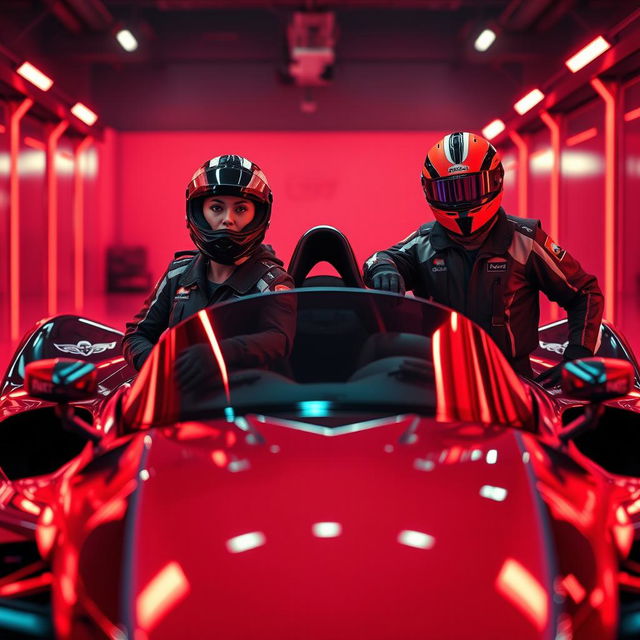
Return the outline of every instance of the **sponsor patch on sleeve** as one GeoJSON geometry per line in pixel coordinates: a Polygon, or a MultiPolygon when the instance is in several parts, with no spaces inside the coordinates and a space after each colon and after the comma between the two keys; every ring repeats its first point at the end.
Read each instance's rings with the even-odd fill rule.
{"type": "Polygon", "coordinates": [[[544,245],[545,249],[558,261],[560,261],[565,257],[566,251],[553,241],[550,236],[547,236],[544,245]]]}

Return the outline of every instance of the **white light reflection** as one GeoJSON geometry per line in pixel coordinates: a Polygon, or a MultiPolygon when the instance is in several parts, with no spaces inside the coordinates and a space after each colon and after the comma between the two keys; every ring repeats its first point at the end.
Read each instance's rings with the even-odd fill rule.
{"type": "Polygon", "coordinates": [[[489,464],[495,464],[497,461],[498,455],[498,451],[494,449],[491,449],[487,452],[486,457],[486,463],[489,464]]]}
{"type": "Polygon", "coordinates": [[[421,549],[429,549],[433,547],[435,543],[435,538],[428,534],[422,532],[411,530],[404,530],[399,533],[398,540],[399,543],[410,547],[421,549]]]}
{"type": "Polygon", "coordinates": [[[147,481],[149,479],[150,475],[148,470],[146,469],[142,469],[139,474],[139,478],[143,481],[147,481]]]}
{"type": "Polygon", "coordinates": [[[250,464],[249,460],[245,459],[241,459],[239,460],[233,460],[228,463],[227,468],[229,471],[234,473],[244,471],[250,469],[250,464]]]}
{"type": "Polygon", "coordinates": [[[483,485],[480,490],[480,495],[485,498],[493,500],[497,502],[501,502],[505,500],[509,491],[501,487],[497,487],[488,485],[483,485]]]}
{"type": "Polygon", "coordinates": [[[262,532],[250,532],[227,540],[226,544],[227,550],[231,553],[240,553],[265,545],[266,539],[262,532]]]}
{"type": "Polygon", "coordinates": [[[475,449],[471,451],[470,457],[471,461],[476,461],[481,459],[482,457],[482,451],[479,449],[475,449]]]}
{"type": "Polygon", "coordinates": [[[417,458],[414,462],[414,468],[417,470],[429,472],[435,468],[435,464],[432,460],[417,458]]]}
{"type": "Polygon", "coordinates": [[[527,464],[530,460],[530,456],[529,452],[524,452],[522,456],[523,463],[527,464]]]}
{"type": "Polygon", "coordinates": [[[603,174],[605,167],[603,158],[600,154],[581,151],[564,151],[561,156],[561,170],[562,174],[568,177],[578,177],[594,176],[603,174]]]}
{"type": "Polygon", "coordinates": [[[313,535],[319,538],[329,538],[338,537],[342,532],[342,527],[340,523],[336,522],[320,522],[312,524],[312,529],[313,535]]]}

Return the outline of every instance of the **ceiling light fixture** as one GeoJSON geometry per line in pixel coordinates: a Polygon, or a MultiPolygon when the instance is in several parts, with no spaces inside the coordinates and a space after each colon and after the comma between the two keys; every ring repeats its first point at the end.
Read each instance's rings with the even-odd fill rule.
{"type": "Polygon", "coordinates": [[[130,30],[126,29],[121,29],[116,33],[116,38],[124,50],[128,52],[133,52],[138,48],[138,44],[137,40],[130,30]]]}
{"type": "Polygon", "coordinates": [[[598,36],[574,55],[565,61],[565,65],[574,73],[580,70],[611,47],[611,44],[602,36],[598,36]]]}
{"type": "Polygon", "coordinates": [[[523,115],[544,99],[545,95],[537,87],[528,93],[513,105],[514,108],[518,114],[523,115]]]}
{"type": "Polygon", "coordinates": [[[17,69],[17,73],[24,78],[43,91],[48,91],[53,84],[53,80],[46,75],[29,62],[25,62],[17,69]]]}
{"type": "Polygon", "coordinates": [[[474,43],[474,47],[477,51],[481,52],[485,52],[492,45],[496,38],[496,33],[492,29],[486,28],[479,35],[476,39],[474,43]]]}
{"type": "Polygon", "coordinates": [[[71,113],[83,122],[89,126],[92,126],[96,122],[98,118],[97,114],[80,102],[77,102],[71,109],[71,113]]]}

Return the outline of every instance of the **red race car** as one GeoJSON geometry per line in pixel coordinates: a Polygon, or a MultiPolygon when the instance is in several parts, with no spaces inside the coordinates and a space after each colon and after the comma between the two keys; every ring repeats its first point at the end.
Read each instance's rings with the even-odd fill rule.
{"type": "MultiPolygon", "coordinates": [[[[640,521],[640,432],[638,367],[624,340],[610,326],[603,326],[603,355],[565,365],[561,386],[548,390],[517,377],[489,336],[462,315],[424,300],[363,289],[347,241],[336,231],[321,227],[303,238],[290,267],[300,289],[238,299],[202,311],[165,333],[136,378],[119,354],[120,333],[83,317],[63,316],[43,322],[25,338],[8,370],[0,400],[0,629],[0,637],[175,639],[184,638],[333,640],[338,639],[606,639],[634,637],[640,628],[640,583],[635,523],[640,521]],[[320,258],[333,263],[341,277],[304,277],[320,258]]],[[[562,325],[541,330],[540,370],[562,356],[562,325]]]]}

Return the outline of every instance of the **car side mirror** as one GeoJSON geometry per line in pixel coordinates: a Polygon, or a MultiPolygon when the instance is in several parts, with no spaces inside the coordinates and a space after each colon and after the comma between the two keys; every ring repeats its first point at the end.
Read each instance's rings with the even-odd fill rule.
{"type": "Polygon", "coordinates": [[[29,395],[45,400],[63,404],[91,399],[97,394],[97,373],[95,365],[75,359],[56,358],[31,362],[25,366],[24,386],[29,395]]]}
{"type": "Polygon", "coordinates": [[[559,435],[561,441],[566,442],[575,438],[587,430],[595,427],[604,411],[603,401],[626,395],[631,391],[634,385],[635,375],[633,365],[625,360],[597,357],[593,357],[567,362],[562,369],[562,390],[570,398],[589,401],[584,410],[584,414],[578,417],[566,426],[559,435]]]}
{"type": "Polygon", "coordinates": [[[57,358],[31,362],[25,366],[24,387],[30,396],[57,403],[56,412],[66,429],[78,433],[97,444],[102,438],[102,433],[76,415],[70,403],[93,399],[97,395],[98,386],[96,366],[91,363],[73,359],[57,358]]]}
{"type": "Polygon", "coordinates": [[[626,395],[631,391],[634,385],[634,370],[632,364],[625,360],[597,357],[591,357],[567,362],[562,371],[562,379],[561,383],[563,392],[571,398],[598,402],[626,395]]]}

